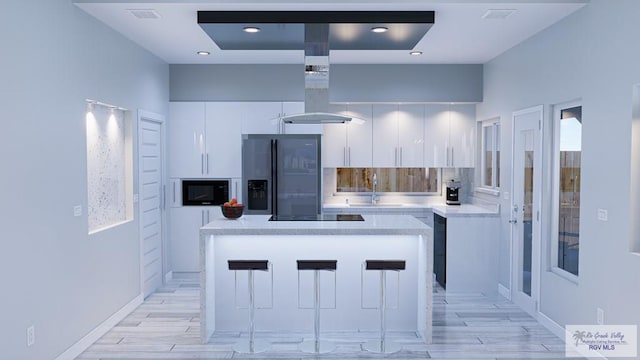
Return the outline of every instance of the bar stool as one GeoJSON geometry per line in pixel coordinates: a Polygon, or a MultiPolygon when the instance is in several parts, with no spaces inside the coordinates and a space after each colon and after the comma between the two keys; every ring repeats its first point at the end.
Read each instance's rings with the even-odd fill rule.
{"type": "Polygon", "coordinates": [[[380,297],[380,339],[369,341],[363,345],[364,349],[371,352],[388,354],[396,352],[400,350],[401,346],[395,342],[386,342],[386,271],[398,271],[405,270],[406,264],[405,260],[366,260],[366,270],[380,270],[380,284],[381,288],[380,297]]]}
{"type": "Polygon", "coordinates": [[[266,350],[271,346],[268,342],[260,340],[254,340],[254,313],[255,309],[254,298],[254,271],[268,271],[269,264],[267,260],[228,260],[228,264],[229,270],[239,271],[238,270],[248,271],[249,308],[249,341],[240,341],[235,344],[233,348],[237,353],[258,353],[266,350]]]}
{"type": "Polygon", "coordinates": [[[337,267],[337,260],[297,260],[297,267],[298,271],[310,270],[314,271],[314,340],[305,340],[300,346],[300,350],[307,353],[315,353],[315,354],[332,352],[335,348],[335,345],[328,341],[319,339],[320,327],[320,272],[321,270],[330,271],[336,271],[337,267]]]}

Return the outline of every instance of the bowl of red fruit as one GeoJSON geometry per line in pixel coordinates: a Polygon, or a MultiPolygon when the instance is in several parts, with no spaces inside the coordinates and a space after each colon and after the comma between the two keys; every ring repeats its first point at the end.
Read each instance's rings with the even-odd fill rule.
{"type": "Polygon", "coordinates": [[[244,205],[238,203],[236,198],[233,198],[229,201],[224,203],[221,207],[222,213],[225,218],[232,219],[236,219],[242,216],[244,207],[244,205]]]}

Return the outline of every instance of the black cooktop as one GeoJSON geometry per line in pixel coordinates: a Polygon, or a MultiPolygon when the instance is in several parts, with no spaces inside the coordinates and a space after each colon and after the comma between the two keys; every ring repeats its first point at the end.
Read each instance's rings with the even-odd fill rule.
{"type": "Polygon", "coordinates": [[[364,221],[363,217],[359,214],[322,214],[320,215],[272,215],[268,221],[364,221]]]}

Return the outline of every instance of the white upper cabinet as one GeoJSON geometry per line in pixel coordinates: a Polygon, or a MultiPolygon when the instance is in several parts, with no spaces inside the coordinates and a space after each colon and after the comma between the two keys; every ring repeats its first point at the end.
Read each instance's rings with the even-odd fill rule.
{"type": "Polygon", "coordinates": [[[169,109],[168,132],[168,165],[170,177],[200,177],[204,175],[205,149],[205,103],[201,102],[171,102],[169,109]]]}
{"type": "Polygon", "coordinates": [[[206,104],[206,120],[205,124],[206,134],[205,139],[206,143],[205,160],[205,175],[213,177],[217,177],[228,178],[241,176],[241,134],[242,120],[244,112],[244,103],[238,102],[210,102],[206,104]]]}
{"type": "Polygon", "coordinates": [[[450,120],[449,105],[426,105],[425,108],[425,161],[425,167],[449,167],[448,160],[448,155],[450,142],[449,138],[450,126],[450,120]]]}
{"type": "Polygon", "coordinates": [[[424,163],[424,105],[373,105],[373,167],[422,167],[424,163]]]}
{"type": "Polygon", "coordinates": [[[474,167],[475,119],[475,105],[471,104],[463,105],[425,105],[425,167],[474,167]]]}
{"type": "Polygon", "coordinates": [[[372,167],[372,105],[347,105],[345,114],[357,119],[347,124],[347,146],[346,159],[349,167],[372,167]]]}
{"type": "Polygon", "coordinates": [[[424,167],[424,105],[400,105],[398,112],[398,135],[399,157],[399,167],[424,167]]]}
{"type": "Polygon", "coordinates": [[[282,113],[282,102],[243,102],[244,114],[242,121],[241,134],[278,134],[279,120],[282,113]]]}
{"type": "Polygon", "coordinates": [[[475,105],[471,104],[466,105],[460,105],[452,106],[450,129],[451,153],[451,166],[456,167],[475,167],[475,138],[476,126],[475,105]]]}
{"type": "Polygon", "coordinates": [[[372,118],[371,105],[330,105],[330,112],[349,116],[359,119],[346,124],[324,124],[323,129],[322,158],[323,167],[371,167],[372,163],[371,146],[371,140],[372,118]]]}
{"type": "Polygon", "coordinates": [[[373,145],[372,149],[373,159],[373,167],[395,167],[399,166],[398,161],[398,105],[373,105],[373,145]]]}

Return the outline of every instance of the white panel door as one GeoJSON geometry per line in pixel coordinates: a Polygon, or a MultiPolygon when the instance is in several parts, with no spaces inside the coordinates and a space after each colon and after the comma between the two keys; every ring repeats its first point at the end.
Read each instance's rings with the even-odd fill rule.
{"type": "Polygon", "coordinates": [[[395,167],[399,166],[398,162],[399,158],[398,135],[398,105],[373,105],[373,153],[373,167],[395,167]]]}
{"type": "Polygon", "coordinates": [[[398,131],[399,157],[398,166],[403,167],[416,167],[421,168],[424,164],[424,105],[400,105],[398,113],[398,131]]]}
{"type": "Polygon", "coordinates": [[[425,143],[424,147],[425,151],[424,161],[425,167],[449,167],[448,156],[450,143],[449,139],[450,125],[450,116],[449,105],[425,105],[425,143]]]}
{"type": "Polygon", "coordinates": [[[143,295],[146,297],[162,285],[163,281],[163,216],[164,196],[162,162],[162,124],[154,121],[143,118],[139,124],[139,170],[141,234],[141,278],[143,295]]]}
{"type": "Polygon", "coordinates": [[[347,105],[345,114],[364,121],[353,121],[347,125],[347,156],[348,166],[353,167],[372,167],[372,121],[373,117],[372,110],[372,105],[347,105]]]}
{"type": "Polygon", "coordinates": [[[242,120],[244,112],[244,103],[238,102],[210,102],[206,104],[206,120],[205,124],[206,136],[205,167],[205,175],[212,177],[221,177],[226,178],[237,177],[241,177],[241,134],[242,120]]]}
{"type": "Polygon", "coordinates": [[[475,107],[472,103],[467,105],[451,105],[450,130],[450,166],[455,167],[475,167],[475,162],[474,156],[475,152],[475,134],[476,128],[475,107]]]}
{"type": "Polygon", "coordinates": [[[205,104],[201,102],[171,102],[169,107],[170,111],[167,136],[168,140],[168,157],[169,175],[172,177],[202,177],[204,173],[205,137],[205,104]]]}
{"type": "Polygon", "coordinates": [[[242,121],[242,134],[274,134],[278,133],[279,122],[279,118],[282,112],[282,102],[244,102],[243,105],[244,109],[244,113],[242,121]]]}

